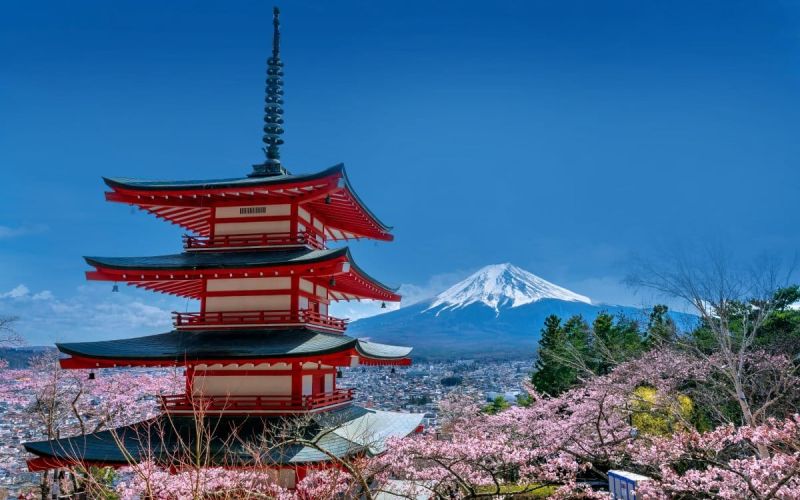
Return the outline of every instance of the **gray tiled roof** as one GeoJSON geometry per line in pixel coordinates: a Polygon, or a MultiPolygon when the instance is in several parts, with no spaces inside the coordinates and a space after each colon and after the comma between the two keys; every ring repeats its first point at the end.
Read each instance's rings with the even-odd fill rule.
{"type": "Polygon", "coordinates": [[[265,177],[251,177],[197,180],[145,180],[121,177],[104,178],[105,183],[111,187],[130,188],[140,190],[182,190],[215,189],[233,187],[253,187],[280,184],[291,182],[301,182],[329,176],[343,171],[345,166],[341,163],[316,173],[296,175],[281,175],[265,177]]]}
{"type": "MultiPolygon", "coordinates": [[[[208,444],[211,465],[294,464],[327,461],[331,458],[316,447],[322,448],[338,458],[364,451],[375,454],[381,452],[388,437],[409,435],[422,422],[423,414],[404,414],[367,409],[357,406],[350,406],[311,416],[291,419],[271,417],[205,417],[204,422],[207,430],[212,430],[213,435],[208,444]],[[315,446],[293,443],[274,437],[281,432],[313,442],[315,446]],[[263,454],[256,456],[251,452],[256,448],[263,454]]],[[[198,428],[193,417],[162,417],[115,429],[79,436],[54,440],[25,443],[24,447],[29,452],[41,457],[52,457],[80,461],[127,464],[126,454],[136,461],[152,457],[159,461],[170,461],[185,442],[196,442],[198,428]],[[123,443],[126,453],[121,452],[118,442],[123,443]]]]}
{"type": "Polygon", "coordinates": [[[170,180],[142,180],[122,177],[112,178],[103,178],[108,187],[127,189],[160,191],[220,189],[229,188],[252,188],[262,186],[274,186],[282,184],[310,181],[327,177],[331,175],[341,174],[343,184],[355,200],[374,221],[385,231],[390,231],[391,227],[380,221],[366,206],[352,187],[343,164],[339,164],[319,172],[311,174],[295,175],[290,174],[265,177],[250,177],[202,180],[186,180],[182,181],[170,180]]]}
{"type": "Polygon", "coordinates": [[[261,251],[234,251],[188,252],[167,255],[140,257],[84,257],[89,265],[116,269],[146,269],[151,270],[172,269],[216,269],[254,267],[265,267],[290,264],[306,264],[326,260],[344,255],[350,257],[347,247],[337,249],[315,250],[304,248],[261,251]]]}
{"type": "Polygon", "coordinates": [[[412,349],[408,347],[392,346],[363,341],[344,335],[320,332],[307,328],[263,330],[186,331],[180,330],[149,336],[114,340],[57,344],[59,351],[71,355],[102,359],[170,361],[229,359],[259,359],[280,356],[287,357],[340,352],[355,347],[363,356],[381,359],[392,359],[407,357],[412,349]]]}

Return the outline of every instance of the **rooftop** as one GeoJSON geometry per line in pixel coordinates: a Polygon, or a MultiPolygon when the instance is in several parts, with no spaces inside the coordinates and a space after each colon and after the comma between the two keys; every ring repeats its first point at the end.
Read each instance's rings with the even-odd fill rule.
{"type": "MultiPolygon", "coordinates": [[[[274,438],[275,433],[290,427],[291,434],[313,441],[336,458],[363,452],[371,454],[381,453],[387,437],[408,435],[416,430],[422,421],[424,415],[379,411],[356,406],[349,406],[290,422],[282,417],[207,417],[203,419],[205,429],[211,430],[209,461],[214,465],[256,465],[301,464],[328,461],[332,458],[314,447],[297,444],[283,444],[274,438]],[[259,455],[255,456],[252,450],[258,450],[259,455]],[[260,441],[266,438],[269,442],[260,441]]],[[[45,468],[78,462],[118,466],[128,465],[127,454],[136,462],[152,456],[156,461],[172,460],[186,449],[184,444],[197,441],[198,426],[193,416],[162,416],[151,420],[123,427],[70,438],[24,443],[25,450],[41,458],[31,466],[45,468]],[[121,450],[118,442],[124,446],[125,452],[121,450]]]]}
{"type": "Polygon", "coordinates": [[[60,351],[74,358],[62,360],[62,366],[69,367],[73,364],[89,365],[84,367],[132,364],[154,366],[178,365],[197,362],[244,361],[269,361],[275,358],[321,357],[325,355],[360,356],[365,364],[390,364],[407,360],[413,348],[374,343],[339,334],[318,332],[307,327],[281,330],[245,330],[197,331],[177,330],[162,334],[133,338],[114,340],[56,344],[60,351]]]}

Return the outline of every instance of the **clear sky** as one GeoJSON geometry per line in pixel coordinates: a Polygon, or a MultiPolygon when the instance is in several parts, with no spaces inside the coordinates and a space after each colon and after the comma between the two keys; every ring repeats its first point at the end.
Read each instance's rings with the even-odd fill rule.
{"type": "MultiPolygon", "coordinates": [[[[355,244],[355,259],[376,278],[425,294],[487,264],[508,261],[597,301],[633,303],[639,299],[620,284],[630,258],[687,242],[721,241],[745,259],[763,252],[795,252],[799,245],[800,3],[784,1],[565,1],[282,2],[282,51],[286,73],[286,139],[282,160],[295,173],[313,172],[343,161],[358,192],[375,213],[395,228],[396,242],[355,244]]],[[[181,230],[124,206],[104,202],[101,175],[178,179],[245,175],[259,161],[265,62],[269,50],[271,2],[134,1],[8,2],[0,18],[0,313],[21,314],[20,329],[34,342],[161,332],[169,323],[163,311],[194,306],[153,294],[110,293],[110,284],[85,284],[83,255],[153,255],[178,251],[181,230]]]]}

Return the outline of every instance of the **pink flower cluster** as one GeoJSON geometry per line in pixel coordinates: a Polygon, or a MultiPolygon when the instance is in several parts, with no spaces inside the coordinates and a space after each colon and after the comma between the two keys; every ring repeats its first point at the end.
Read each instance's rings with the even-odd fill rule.
{"type": "Polygon", "coordinates": [[[800,499],[800,415],[795,414],[784,420],[769,419],[766,423],[755,427],[745,426],[737,428],[730,425],[721,427],[706,433],[691,431],[682,432],[668,438],[654,438],[648,443],[638,443],[631,447],[631,457],[640,465],[650,469],[655,480],[645,486],[643,492],[658,497],[677,496],[708,496],[727,499],[762,498],[800,499]],[[767,454],[762,456],[759,451],[759,445],[767,448],[767,454]]]}
{"type": "MultiPolygon", "coordinates": [[[[639,487],[642,498],[709,497],[730,499],[749,498],[800,498],[800,416],[794,415],[783,420],[767,419],[754,426],[725,425],[701,434],[690,425],[676,425],[670,435],[649,434],[633,427],[633,415],[643,407],[635,401],[637,387],[651,387],[646,405],[663,412],[676,410],[674,402],[686,383],[712,383],[714,365],[670,349],[648,352],[640,358],[623,364],[606,376],[595,377],[557,397],[545,397],[529,389],[533,403],[527,408],[515,407],[492,416],[482,413],[476,401],[452,399],[441,404],[441,415],[446,421],[440,430],[389,441],[386,453],[376,457],[355,459],[349,463],[352,476],[343,466],[313,470],[291,490],[278,486],[274,472],[264,469],[239,470],[184,467],[176,474],[148,462],[127,469],[116,490],[122,498],[150,497],[160,499],[209,496],[214,498],[252,496],[299,500],[355,496],[366,481],[379,488],[403,479],[404,494],[430,493],[445,498],[500,494],[504,485],[529,485],[530,490],[551,487],[556,498],[599,496],[585,484],[587,477],[603,480],[606,470],[623,468],[652,477],[639,487]]],[[[155,394],[180,390],[181,377],[158,372],[106,370],[90,381],[85,371],[51,372],[0,369],[0,399],[18,405],[30,404],[30,394],[59,401],[58,408],[68,408],[75,400],[79,412],[87,416],[87,423],[111,427],[145,419],[156,413],[155,394]]],[[[781,363],[790,363],[785,359],[771,359],[769,363],[752,362],[757,377],[781,363]]],[[[796,378],[782,377],[780,387],[798,383],[796,378]]]]}

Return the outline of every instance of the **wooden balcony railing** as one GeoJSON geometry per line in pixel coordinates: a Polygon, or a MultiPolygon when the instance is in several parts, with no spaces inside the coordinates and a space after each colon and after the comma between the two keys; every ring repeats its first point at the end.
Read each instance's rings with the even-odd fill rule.
{"type": "Polygon", "coordinates": [[[286,311],[241,311],[172,313],[175,327],[179,329],[228,328],[240,328],[258,326],[310,325],[337,332],[344,332],[347,326],[347,319],[337,318],[309,310],[301,310],[296,312],[286,311]]]}
{"type": "Polygon", "coordinates": [[[185,394],[160,396],[161,405],[166,413],[195,413],[199,414],[210,413],[247,414],[258,413],[287,414],[305,412],[343,405],[353,400],[354,391],[351,387],[346,389],[337,389],[332,392],[297,397],[293,396],[195,396],[191,397],[185,394]]]}
{"type": "Polygon", "coordinates": [[[226,248],[241,248],[268,247],[295,246],[308,246],[315,249],[324,249],[324,242],[318,239],[315,234],[308,232],[300,232],[295,235],[288,233],[275,233],[232,235],[200,236],[183,235],[183,242],[185,250],[204,250],[226,248]]]}

